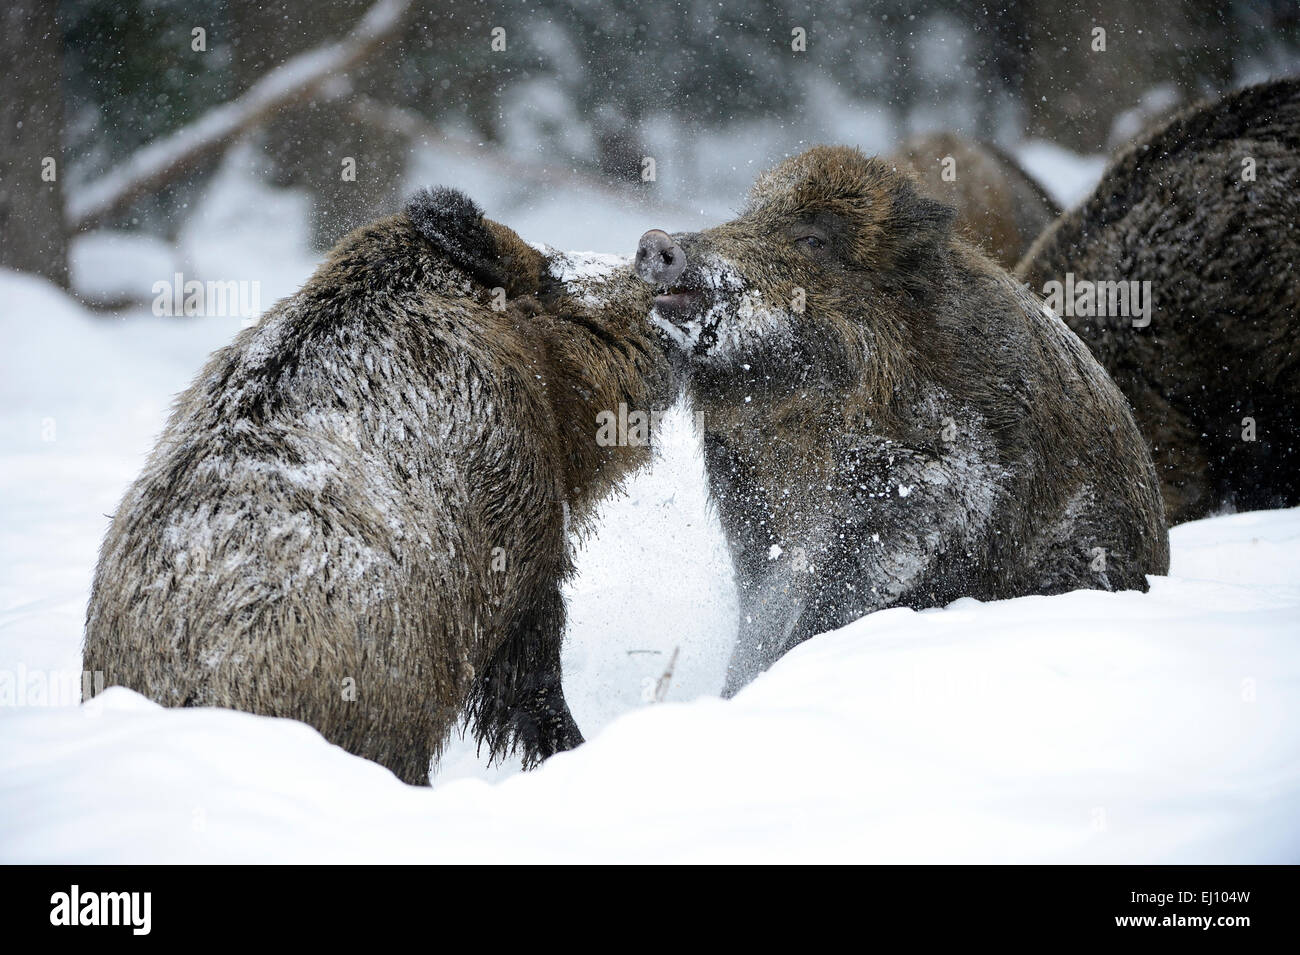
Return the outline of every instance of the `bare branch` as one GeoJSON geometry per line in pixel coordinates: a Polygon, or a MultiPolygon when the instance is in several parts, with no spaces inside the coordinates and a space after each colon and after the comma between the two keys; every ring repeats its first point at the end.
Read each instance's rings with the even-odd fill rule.
{"type": "Polygon", "coordinates": [[[295,56],[266,74],[235,100],[210,110],[194,122],[141,148],[114,170],[75,194],[65,206],[70,229],[81,230],[92,227],[136,198],[165,184],[205,155],[224,147],[244,132],[256,126],[286,106],[310,97],[328,80],[338,78],[365,58],[398,27],[412,0],[378,0],[345,38],[295,56]]]}
{"type": "Polygon", "coordinates": [[[538,185],[572,187],[588,195],[599,194],[620,202],[651,202],[660,213],[680,215],[687,221],[700,221],[700,209],[663,201],[631,184],[615,184],[574,168],[519,161],[503,149],[487,145],[438,127],[414,111],[360,95],[348,97],[348,117],[398,134],[413,142],[474,160],[476,164],[491,168],[505,180],[531,182],[538,185]]]}

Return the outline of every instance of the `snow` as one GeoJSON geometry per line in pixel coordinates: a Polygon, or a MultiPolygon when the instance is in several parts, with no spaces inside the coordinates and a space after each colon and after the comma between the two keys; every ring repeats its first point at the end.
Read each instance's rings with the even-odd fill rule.
{"type": "Polygon", "coordinates": [[[1300,845],[1299,656],[1295,648],[1300,588],[1294,569],[1300,556],[1299,510],[1218,517],[1176,531],[1174,570],[1147,594],[1082,592],[985,604],[963,599],[938,612],[885,611],[799,646],[730,702],[709,698],[632,708],[577,750],[495,784],[461,778],[424,791],[403,786],[385,770],[332,747],[304,725],[221,710],[167,710],[119,687],[83,707],[26,708],[4,717],[0,743],[0,855],[6,862],[461,861],[1295,862],[1300,845]]]}
{"type": "Polygon", "coordinates": [[[588,251],[561,252],[543,244],[537,244],[538,250],[554,257],[551,270],[559,281],[567,283],[601,279],[621,267],[631,264],[631,259],[626,256],[588,251]]]}
{"type": "MultiPolygon", "coordinates": [[[[1085,592],[984,604],[964,599],[940,610],[881,612],[799,646],[731,701],[717,698],[735,631],[736,601],[718,521],[707,505],[698,441],[685,408],[666,417],[655,465],[605,506],[569,591],[570,626],[563,659],[566,695],[589,743],[525,775],[515,764],[487,768],[466,741],[454,740],[428,790],[403,786],[384,769],[336,749],[303,724],[214,709],[167,710],[119,687],[77,707],[81,633],[91,569],[110,515],[161,427],[171,397],[188,383],[207,354],[240,330],[240,317],[155,318],[146,306],[108,318],[88,311],[42,280],[1,271],[0,278],[0,676],[0,862],[327,861],[864,861],[1297,862],[1300,846],[1300,509],[1221,516],[1174,529],[1172,570],[1146,594],[1085,592]],[[653,702],[668,669],[665,703],[653,702]]],[[[182,259],[199,277],[261,280],[265,307],[310,273],[301,205],[294,195],[251,185],[234,156],[181,234],[182,259]]],[[[531,241],[629,251],[655,212],[601,205],[561,191],[520,207],[513,185],[474,189],[472,163],[421,181],[456,184],[531,241]],[[594,207],[589,223],[571,212],[594,207]]],[[[1059,196],[1083,173],[1068,159],[1041,176],[1059,196]]],[[[601,267],[599,256],[582,255],[574,268],[601,267]]]]}
{"type": "Polygon", "coordinates": [[[1107,163],[1107,157],[1080,155],[1058,145],[1042,140],[1031,140],[1023,143],[1011,152],[1029,175],[1041,184],[1062,209],[1069,209],[1086,197],[1098,183],[1107,163]]]}
{"type": "Polygon", "coordinates": [[[119,302],[136,303],[153,298],[152,285],[166,276],[168,281],[179,268],[175,249],[161,239],[139,233],[105,230],[98,230],[73,237],[70,245],[69,260],[71,285],[79,297],[94,303],[114,304],[119,302]]]}
{"type": "Polygon", "coordinates": [[[310,214],[310,199],[303,191],[271,188],[256,178],[256,171],[265,163],[254,148],[245,144],[231,148],[211,183],[180,231],[178,242],[186,264],[186,279],[260,281],[262,309],[268,309],[274,302],[293,293],[312,272],[321,258],[312,251],[304,226],[310,214]]]}

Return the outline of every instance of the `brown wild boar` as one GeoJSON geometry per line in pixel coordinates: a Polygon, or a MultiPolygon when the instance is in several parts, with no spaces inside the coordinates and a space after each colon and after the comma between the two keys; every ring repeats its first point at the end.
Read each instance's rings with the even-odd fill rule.
{"type": "Polygon", "coordinates": [[[622,477],[649,458],[647,448],[597,443],[597,415],[620,405],[648,409],[671,386],[656,334],[644,321],[649,291],[626,269],[599,282],[562,281],[573,264],[531,248],[459,193],[443,190],[420,194],[404,212],[350,233],[304,286],[214,355],[179,401],[145,468],[118,508],[102,547],[87,615],[84,667],[169,706],[218,706],[304,721],[341,747],[386,766],[408,783],[426,783],[431,761],[462,713],[493,757],[518,749],[529,765],[583,740],[563,697],[559,661],[565,614],[560,587],[572,570],[567,534],[622,477]]]}
{"type": "Polygon", "coordinates": [[[1044,189],[1024,171],[1013,157],[992,144],[971,140],[948,131],[911,137],[887,159],[914,176],[924,194],[956,208],[955,229],[1004,268],[1013,269],[1035,238],[1060,215],[1060,208],[1044,189]]]}
{"type": "Polygon", "coordinates": [[[638,273],[657,289],[651,318],[677,344],[688,390],[703,418],[706,469],[733,557],[742,607],[740,631],[725,690],[732,694],[793,645],[881,608],[939,606],[964,595],[986,600],[1079,589],[1147,589],[1146,575],[1167,572],[1168,538],[1151,460],[1123,396],[1076,336],[1032,294],[952,230],[953,209],[920,194],[913,181],[886,162],[848,148],[816,147],[760,176],[739,219],[697,234],[646,233],[637,252],[638,273]]]}

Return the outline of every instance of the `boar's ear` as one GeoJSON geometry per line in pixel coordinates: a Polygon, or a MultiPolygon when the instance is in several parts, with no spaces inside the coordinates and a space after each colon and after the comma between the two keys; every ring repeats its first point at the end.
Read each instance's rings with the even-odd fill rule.
{"type": "Polygon", "coordinates": [[[447,256],[450,261],[485,282],[495,269],[496,255],[493,238],[484,225],[482,210],[465,193],[449,188],[422,189],[408,202],[405,210],[417,232],[447,256]]]}
{"type": "Polygon", "coordinates": [[[923,195],[909,182],[905,184],[902,194],[895,206],[895,215],[905,233],[910,233],[923,241],[940,243],[950,235],[957,209],[947,204],[923,195]]]}
{"type": "Polygon", "coordinates": [[[482,211],[464,192],[444,187],[419,191],[407,204],[406,212],[416,230],[457,266],[488,287],[503,287],[511,297],[535,292],[545,271],[545,261],[541,253],[529,246],[513,230],[483,217],[482,211]]]}
{"type": "Polygon", "coordinates": [[[891,226],[897,242],[893,256],[893,269],[902,275],[925,272],[930,260],[949,240],[956,215],[955,207],[921,194],[910,182],[906,182],[895,196],[891,226]]]}

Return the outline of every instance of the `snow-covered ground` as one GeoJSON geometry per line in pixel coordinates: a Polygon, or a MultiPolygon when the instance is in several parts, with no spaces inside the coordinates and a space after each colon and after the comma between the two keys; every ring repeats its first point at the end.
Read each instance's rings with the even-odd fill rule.
{"type": "MultiPolygon", "coordinates": [[[[120,688],[78,707],[81,631],[91,568],[110,514],[160,428],[171,396],[187,384],[206,354],[239,329],[241,317],[159,318],[143,308],[111,318],[93,314],[33,277],[0,272],[0,723],[0,860],[69,862],[293,860],[493,861],[844,860],[869,861],[1300,861],[1300,509],[1225,516],[1175,529],[1173,570],[1146,594],[1089,593],[877,614],[800,646],[731,702],[716,698],[733,633],[734,597],[719,528],[707,506],[698,448],[684,414],[669,419],[659,461],[607,507],[569,592],[571,623],[564,659],[566,693],[590,743],[525,775],[514,765],[486,768],[467,741],[454,742],[428,790],[402,786],[385,770],[342,752],[304,725],[218,710],[166,710],[120,688]],[[680,650],[665,703],[647,703],[675,648],[680,650]]],[[[311,268],[297,197],[256,186],[233,165],[221,174],[172,249],[98,234],[81,249],[86,281],[115,295],[163,278],[161,261],[198,279],[260,280],[262,308],[300,283],[311,268]]],[[[458,184],[530,240],[627,252],[654,211],[563,195],[519,197],[463,164],[428,162],[417,177],[458,184]]],[[[1065,202],[1084,194],[1100,165],[1033,146],[1034,172],[1065,202]]]]}

